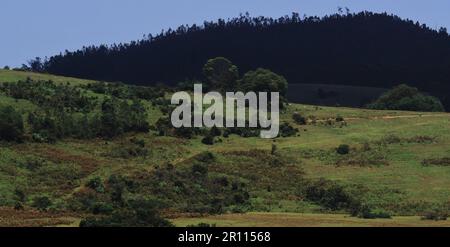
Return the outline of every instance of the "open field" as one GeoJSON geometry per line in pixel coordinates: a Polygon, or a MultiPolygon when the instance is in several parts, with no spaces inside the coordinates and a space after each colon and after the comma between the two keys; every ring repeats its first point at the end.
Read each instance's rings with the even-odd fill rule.
{"type": "Polygon", "coordinates": [[[48,74],[44,74],[29,72],[9,70],[0,69],[0,83],[7,82],[15,82],[21,80],[25,80],[28,78],[35,80],[51,80],[58,84],[64,84],[68,82],[69,82],[74,85],[86,84],[90,82],[94,82],[92,80],[88,80],[68,77],[58,76],[48,74]]]}
{"type": "MultiPolygon", "coordinates": [[[[248,200],[238,205],[225,205],[223,215],[200,218],[181,218],[172,220],[179,226],[202,223],[213,223],[219,226],[449,226],[449,221],[438,221],[420,220],[420,215],[434,209],[445,210],[450,209],[450,166],[444,162],[450,155],[450,114],[370,110],[339,107],[323,107],[307,105],[290,104],[281,116],[281,120],[297,128],[299,132],[293,136],[268,140],[257,137],[246,138],[233,134],[228,137],[222,137],[213,145],[202,144],[202,136],[194,136],[189,139],[161,135],[155,130],[145,133],[128,133],[108,139],[99,138],[85,139],[65,138],[52,143],[41,143],[30,141],[19,143],[1,142],[0,147],[0,206],[8,207],[0,210],[0,226],[73,225],[79,221],[78,213],[66,213],[72,209],[83,210],[101,200],[108,201],[108,194],[87,188],[87,183],[97,176],[104,184],[113,175],[123,176],[130,185],[123,196],[157,199],[168,205],[168,210],[182,215],[186,211],[204,210],[194,202],[200,196],[208,202],[218,194],[226,198],[236,196],[236,185],[249,196],[248,200]],[[315,181],[321,178],[335,182],[372,209],[388,213],[394,219],[362,219],[349,216],[345,209],[333,210],[307,198],[302,191],[303,181],[315,181]],[[38,196],[46,195],[52,202],[50,212],[60,212],[55,215],[47,212],[12,210],[17,200],[17,188],[25,194],[23,202],[27,208],[31,207],[38,196]],[[207,164],[208,173],[201,179],[191,178],[191,169],[200,155],[207,151],[214,156],[207,164]],[[305,125],[297,125],[291,117],[295,111],[312,120],[305,125]],[[136,154],[133,139],[145,144],[145,155],[136,154]],[[335,149],[343,143],[351,147],[348,155],[338,155],[335,149]],[[222,181],[226,188],[216,188],[217,181],[222,181]],[[339,116],[345,120],[345,124],[334,119],[339,116]],[[276,155],[270,153],[274,144],[276,148],[276,155]],[[233,212],[252,212],[247,214],[229,214],[233,212]],[[424,161],[438,159],[431,165],[424,161]]],[[[58,83],[64,83],[68,80],[74,86],[83,84],[89,81],[21,72],[0,70],[0,82],[13,82],[31,76],[37,79],[51,79],[58,83]]],[[[40,106],[27,99],[16,99],[0,93],[0,105],[11,105],[23,115],[23,119],[40,106]]],[[[148,114],[148,122],[153,125],[164,115],[160,107],[144,101],[145,110],[148,114]]],[[[88,95],[99,95],[87,90],[88,95]]]]}

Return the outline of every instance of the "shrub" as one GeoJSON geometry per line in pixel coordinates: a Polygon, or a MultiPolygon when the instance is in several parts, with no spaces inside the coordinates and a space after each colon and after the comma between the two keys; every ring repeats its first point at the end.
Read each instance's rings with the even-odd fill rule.
{"type": "Polygon", "coordinates": [[[217,178],[214,180],[214,183],[218,184],[224,187],[227,187],[229,184],[228,178],[224,176],[217,178]]]}
{"type": "Polygon", "coordinates": [[[382,144],[394,144],[401,143],[402,141],[402,139],[394,134],[389,134],[385,136],[384,136],[381,141],[382,144]]]}
{"type": "Polygon", "coordinates": [[[49,208],[52,204],[51,200],[46,196],[42,196],[34,198],[32,206],[38,209],[38,210],[45,211],[49,208]]]}
{"type": "Polygon", "coordinates": [[[304,193],[306,198],[311,201],[317,203],[322,206],[328,209],[335,210],[348,209],[354,206],[356,200],[348,193],[344,189],[343,187],[336,183],[322,178],[317,181],[307,183],[304,188],[304,193]]]}
{"type": "Polygon", "coordinates": [[[296,113],[293,114],[292,117],[295,122],[300,125],[306,125],[307,123],[307,119],[301,115],[302,114],[296,112],[296,113]]]}
{"type": "Polygon", "coordinates": [[[284,123],[280,125],[280,133],[279,135],[283,137],[287,137],[294,136],[298,133],[298,129],[296,129],[289,124],[288,123],[284,123]]]}
{"type": "Polygon", "coordinates": [[[0,106],[0,140],[11,141],[21,141],[24,131],[23,120],[21,114],[14,109],[13,107],[9,106],[0,106]]]}
{"type": "Polygon", "coordinates": [[[83,219],[80,223],[80,227],[168,227],[173,226],[170,222],[162,217],[158,211],[157,207],[154,202],[145,200],[138,200],[136,201],[128,201],[126,206],[119,208],[115,210],[109,215],[102,217],[90,217],[83,219]]]}
{"type": "Polygon", "coordinates": [[[192,172],[194,175],[198,175],[203,176],[207,175],[208,171],[208,169],[206,165],[202,164],[194,164],[192,167],[192,172]]]}
{"type": "Polygon", "coordinates": [[[445,111],[445,110],[440,100],[434,97],[422,94],[417,88],[412,87],[402,84],[385,93],[378,99],[373,103],[368,105],[368,108],[374,109],[387,110],[399,110],[420,111],[441,112],[445,111]]]}
{"type": "Polygon", "coordinates": [[[350,150],[350,149],[349,145],[345,144],[341,144],[341,146],[340,144],[336,150],[337,153],[341,155],[344,155],[349,154],[350,150]]]}
{"type": "Polygon", "coordinates": [[[174,135],[177,137],[179,137],[187,139],[191,139],[194,135],[195,134],[193,128],[187,127],[182,127],[178,128],[175,128],[174,131],[174,135]]]}
{"type": "Polygon", "coordinates": [[[382,210],[373,210],[367,209],[360,212],[359,216],[360,218],[369,219],[390,219],[392,218],[390,214],[389,213],[382,210]]]}
{"type": "Polygon", "coordinates": [[[201,142],[206,145],[213,145],[214,143],[214,137],[210,135],[208,135],[204,137],[201,142]]]}
{"type": "Polygon", "coordinates": [[[90,180],[86,183],[86,186],[96,191],[96,192],[103,193],[105,189],[102,181],[100,177],[96,177],[90,180]]]}
{"type": "Polygon", "coordinates": [[[46,161],[42,159],[30,157],[27,157],[25,163],[23,164],[25,168],[31,171],[35,171],[44,166],[45,164],[46,166],[46,161]]]}
{"type": "Polygon", "coordinates": [[[387,150],[379,146],[374,148],[370,148],[370,146],[366,146],[361,150],[356,150],[346,155],[340,155],[335,162],[335,166],[354,166],[367,167],[374,166],[389,165],[389,162],[387,158],[387,150]],[[364,149],[368,147],[370,149],[364,149]]]}
{"type": "Polygon", "coordinates": [[[271,155],[275,155],[277,151],[277,145],[274,143],[272,143],[271,150],[271,155]]]}
{"type": "Polygon", "coordinates": [[[215,158],[214,154],[208,151],[204,151],[206,152],[203,152],[199,154],[195,157],[196,159],[197,160],[201,162],[206,163],[211,162],[215,160],[215,158]]]}
{"type": "Polygon", "coordinates": [[[422,165],[425,166],[450,166],[450,157],[446,157],[442,158],[438,158],[426,159],[422,161],[422,165]]]}
{"type": "Polygon", "coordinates": [[[109,214],[113,212],[114,210],[114,208],[111,204],[102,202],[97,202],[92,205],[92,209],[91,209],[93,214],[109,214]]]}
{"type": "Polygon", "coordinates": [[[22,202],[16,202],[14,206],[14,209],[18,211],[24,210],[24,206],[22,202]]]}
{"type": "Polygon", "coordinates": [[[221,136],[222,134],[221,130],[217,127],[215,126],[213,126],[210,130],[210,135],[214,137],[221,136]]]}
{"type": "Polygon", "coordinates": [[[26,200],[26,196],[24,192],[22,191],[24,190],[19,189],[15,189],[14,193],[15,197],[18,202],[25,202],[26,200]]]}
{"type": "Polygon", "coordinates": [[[335,122],[343,122],[346,120],[341,116],[337,116],[335,120],[337,121],[335,122]]]}
{"type": "Polygon", "coordinates": [[[433,210],[435,211],[430,211],[425,213],[422,217],[421,219],[424,220],[430,220],[441,221],[447,220],[448,216],[448,214],[449,213],[438,210],[433,210]]]}
{"type": "Polygon", "coordinates": [[[135,138],[134,137],[130,139],[130,142],[142,148],[144,148],[146,145],[146,143],[144,139],[141,139],[135,138]]]}

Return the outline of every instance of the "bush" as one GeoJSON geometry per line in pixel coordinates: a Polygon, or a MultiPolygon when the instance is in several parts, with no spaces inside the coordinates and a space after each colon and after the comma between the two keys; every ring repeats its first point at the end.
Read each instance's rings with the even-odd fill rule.
{"type": "Polygon", "coordinates": [[[0,140],[11,141],[21,141],[24,131],[23,120],[21,114],[16,111],[13,107],[9,106],[0,106],[0,140]]]}
{"type": "Polygon", "coordinates": [[[350,150],[350,149],[349,145],[345,144],[343,144],[339,146],[336,150],[337,153],[341,155],[344,155],[349,154],[350,150]]]}
{"type": "Polygon", "coordinates": [[[311,201],[317,203],[322,206],[328,209],[334,210],[349,209],[355,207],[356,201],[350,194],[345,191],[343,187],[336,183],[332,181],[326,180],[322,178],[317,181],[308,183],[305,185],[304,192],[306,198],[311,201]]]}
{"type": "Polygon", "coordinates": [[[390,219],[392,218],[390,214],[382,210],[371,210],[367,208],[367,209],[361,211],[358,216],[361,218],[368,219],[390,219]]]}
{"type": "Polygon", "coordinates": [[[341,116],[337,116],[335,120],[337,121],[335,122],[343,122],[346,120],[341,116]]]}
{"type": "Polygon", "coordinates": [[[194,164],[192,167],[192,172],[194,175],[198,175],[203,176],[207,175],[208,171],[208,169],[206,165],[202,164],[194,164]]]}
{"type": "Polygon", "coordinates": [[[42,196],[34,198],[32,206],[38,209],[38,210],[45,211],[49,208],[52,204],[51,200],[46,196],[42,196]]]}
{"type": "Polygon", "coordinates": [[[119,157],[124,159],[128,159],[138,157],[146,157],[149,155],[149,151],[147,148],[143,148],[140,146],[136,145],[134,145],[129,146],[119,146],[112,150],[111,155],[113,157],[119,157]]]}
{"type": "Polygon", "coordinates": [[[279,135],[283,137],[287,137],[294,136],[298,133],[298,129],[296,129],[289,124],[288,123],[284,123],[280,125],[280,133],[279,135]]]}
{"type": "Polygon", "coordinates": [[[442,158],[436,158],[426,159],[422,161],[422,165],[425,166],[450,166],[450,157],[446,157],[442,158]]]}
{"type": "Polygon", "coordinates": [[[14,209],[18,211],[20,211],[24,210],[24,206],[22,202],[16,202],[14,206],[14,209]]]}
{"type": "Polygon", "coordinates": [[[92,189],[96,191],[96,192],[103,193],[105,189],[102,181],[100,177],[95,177],[87,182],[86,185],[87,187],[92,189]]]}
{"type": "Polygon", "coordinates": [[[434,97],[422,94],[417,88],[412,87],[402,84],[385,93],[378,99],[374,102],[368,105],[368,108],[374,109],[387,110],[400,110],[417,111],[440,112],[444,112],[445,110],[440,100],[434,97]]]}
{"type": "Polygon", "coordinates": [[[187,127],[181,127],[179,128],[175,128],[174,131],[174,135],[177,137],[188,139],[191,139],[194,135],[195,134],[193,128],[187,127]]]}
{"type": "Polygon", "coordinates": [[[428,220],[443,221],[447,220],[448,216],[448,214],[449,213],[438,210],[434,210],[434,211],[427,212],[423,215],[421,219],[424,220],[428,220]]]}
{"type": "Polygon", "coordinates": [[[307,119],[304,117],[299,113],[294,113],[292,116],[293,119],[297,124],[302,125],[306,125],[307,123],[307,119]]]}
{"type": "Polygon", "coordinates": [[[214,154],[208,151],[204,152],[203,152],[199,154],[195,157],[196,159],[197,160],[201,162],[206,163],[211,162],[215,160],[215,158],[214,154]]]}
{"type": "Polygon", "coordinates": [[[215,126],[213,126],[210,131],[210,135],[214,137],[221,136],[222,134],[221,130],[215,126]]]}
{"type": "Polygon", "coordinates": [[[214,143],[214,137],[210,135],[208,135],[204,137],[201,142],[206,145],[213,145],[214,143]]]}
{"type": "Polygon", "coordinates": [[[97,202],[92,205],[92,209],[91,209],[93,214],[109,214],[113,212],[114,211],[114,207],[110,204],[101,202],[97,202]]]}
{"type": "Polygon", "coordinates": [[[126,206],[119,208],[115,210],[109,215],[102,217],[90,217],[83,219],[80,223],[80,227],[169,227],[173,226],[170,222],[162,217],[159,213],[157,207],[154,202],[145,200],[138,200],[136,201],[128,201],[126,206]]]}

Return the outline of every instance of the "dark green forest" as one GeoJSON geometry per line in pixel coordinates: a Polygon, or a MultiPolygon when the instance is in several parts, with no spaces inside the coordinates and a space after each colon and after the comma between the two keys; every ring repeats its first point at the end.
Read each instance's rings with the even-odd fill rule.
{"type": "Polygon", "coordinates": [[[338,14],[322,17],[302,17],[296,13],[276,19],[263,17],[252,17],[247,14],[227,20],[220,19],[213,22],[205,22],[201,25],[181,26],[175,29],[164,30],[159,35],[149,35],[143,39],[125,44],[120,44],[83,47],[76,51],[68,51],[44,60],[38,59],[31,61],[30,69],[54,74],[108,81],[121,81],[127,83],[151,84],[162,83],[175,85],[181,81],[196,79],[200,80],[204,79],[201,68],[209,58],[221,56],[228,58],[240,69],[239,73],[260,68],[265,68],[284,76],[290,84],[301,83],[315,83],[366,86],[390,88],[403,83],[416,87],[440,98],[448,109],[450,101],[446,93],[450,87],[450,38],[445,28],[435,30],[417,22],[402,19],[397,16],[384,13],[361,12],[353,14],[338,14]]]}

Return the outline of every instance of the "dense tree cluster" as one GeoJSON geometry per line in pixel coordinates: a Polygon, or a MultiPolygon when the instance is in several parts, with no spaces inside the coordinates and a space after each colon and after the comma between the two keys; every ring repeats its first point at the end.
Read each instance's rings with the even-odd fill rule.
{"type": "MultiPolygon", "coordinates": [[[[92,46],[54,56],[41,64],[44,71],[55,74],[109,81],[119,81],[144,84],[161,82],[174,83],[190,78],[203,79],[202,67],[211,57],[225,57],[233,61],[240,70],[248,71],[260,68],[266,68],[285,76],[290,83],[314,83],[337,84],[384,87],[393,87],[399,82],[404,82],[435,94],[445,100],[444,104],[450,104],[450,100],[444,92],[450,90],[450,39],[445,28],[434,30],[417,22],[384,13],[361,12],[353,14],[336,14],[320,18],[316,17],[302,17],[295,13],[278,19],[242,15],[236,18],[211,22],[206,22],[202,25],[182,26],[174,30],[170,29],[160,34],[126,44],[92,46]]],[[[223,59],[221,66],[228,66],[223,59]]],[[[231,67],[232,75],[236,72],[231,67]]],[[[38,70],[42,67],[34,65],[38,70]]]]}
{"type": "Polygon", "coordinates": [[[8,96],[18,99],[25,99],[30,101],[41,107],[49,108],[53,108],[61,110],[76,111],[81,111],[85,112],[90,111],[94,108],[96,99],[88,96],[79,88],[68,85],[58,85],[51,81],[34,81],[28,78],[27,80],[14,83],[5,83],[0,86],[0,91],[4,92],[8,96]]]}
{"type": "MultiPolygon", "coordinates": [[[[59,139],[68,137],[84,139],[100,137],[111,138],[127,132],[149,132],[147,109],[140,99],[136,97],[129,99],[124,95],[137,96],[144,98],[159,95],[149,90],[140,91],[132,87],[117,91],[120,98],[108,94],[101,98],[90,96],[86,89],[76,86],[58,85],[50,81],[33,81],[29,79],[25,81],[20,81],[16,83],[5,83],[0,87],[0,91],[13,98],[27,100],[32,102],[38,106],[27,113],[25,118],[11,107],[0,107],[1,118],[0,123],[0,139],[10,141],[19,141],[27,134],[36,142],[54,142],[59,139]],[[23,126],[25,120],[28,124],[30,133],[26,133],[23,126]]],[[[104,89],[109,92],[113,92],[118,86],[105,84],[104,89]]]]}

